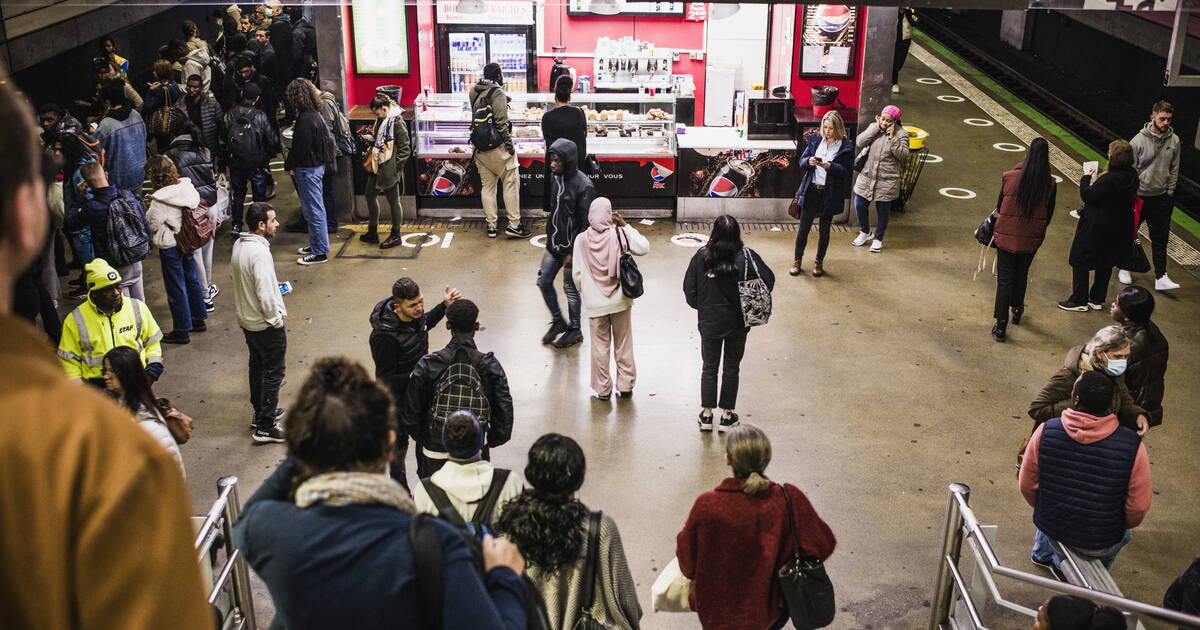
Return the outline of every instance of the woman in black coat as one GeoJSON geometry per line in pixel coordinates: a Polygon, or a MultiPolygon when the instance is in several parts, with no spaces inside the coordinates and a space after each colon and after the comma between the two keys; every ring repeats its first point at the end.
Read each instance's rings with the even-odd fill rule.
{"type": "Polygon", "coordinates": [[[843,121],[836,110],[831,110],[822,117],[820,132],[806,135],[807,144],[798,161],[801,174],[801,182],[789,213],[800,220],[795,246],[794,261],[789,272],[793,277],[802,274],[802,260],[813,221],[819,216],[819,235],[818,248],[812,275],[818,277],[824,276],[823,261],[828,247],[833,216],[842,211],[848,194],[854,158],[854,141],[846,137],[843,121]]]}
{"type": "Polygon", "coordinates": [[[1057,305],[1063,310],[1083,312],[1090,309],[1099,310],[1105,305],[1107,288],[1113,268],[1128,255],[1133,238],[1133,221],[1132,206],[1138,186],[1138,175],[1133,165],[1133,153],[1130,144],[1122,139],[1109,144],[1108,159],[1108,170],[1101,174],[1093,185],[1091,172],[1084,173],[1080,185],[1080,195],[1084,204],[1069,255],[1069,263],[1072,268],[1072,295],[1057,305]],[[1094,281],[1088,291],[1089,271],[1094,272],[1094,281]]]}

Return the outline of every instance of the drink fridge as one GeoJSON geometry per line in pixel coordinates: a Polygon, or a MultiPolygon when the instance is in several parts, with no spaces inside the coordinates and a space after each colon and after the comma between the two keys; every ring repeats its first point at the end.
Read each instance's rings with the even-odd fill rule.
{"type": "Polygon", "coordinates": [[[536,83],[536,67],[531,50],[533,43],[533,26],[481,26],[439,25],[439,91],[454,93],[469,90],[482,76],[483,66],[489,62],[498,63],[502,68],[506,91],[510,93],[524,93],[536,83]]]}

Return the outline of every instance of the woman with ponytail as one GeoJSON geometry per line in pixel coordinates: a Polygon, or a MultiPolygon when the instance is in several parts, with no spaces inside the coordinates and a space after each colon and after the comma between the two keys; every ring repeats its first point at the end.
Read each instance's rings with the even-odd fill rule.
{"type": "Polygon", "coordinates": [[[1037,617],[1032,630],[1124,630],[1127,626],[1125,619],[1120,610],[1107,606],[1100,606],[1090,600],[1081,597],[1065,595],[1055,595],[1047,600],[1039,609],[1037,617]]]}
{"type": "Polygon", "coordinates": [[[545,602],[552,630],[572,630],[585,612],[605,628],[637,630],[642,613],[615,521],[607,514],[592,511],[576,497],[585,477],[586,461],[582,448],[570,437],[551,432],[538,438],[530,449],[524,475],[531,488],[507,503],[495,527],[498,534],[516,543],[527,563],[527,574],[539,590],[545,602]],[[589,528],[594,514],[599,519],[596,550],[590,549],[589,528]],[[596,559],[595,578],[588,584],[584,576],[589,556],[596,559]],[[589,610],[584,608],[589,595],[593,602],[589,610]]]}
{"type": "Polygon", "coordinates": [[[725,460],[734,472],[713,490],[698,497],[677,540],[676,557],[683,575],[692,580],[690,602],[705,630],[775,630],[784,626],[788,618],[781,590],[775,580],[776,572],[794,552],[788,517],[789,498],[801,553],[825,560],[832,554],[837,542],[828,525],[822,520],[802,491],[793,485],[774,483],[764,474],[771,458],[771,444],[764,432],[753,424],[742,424],[732,429],[726,439],[725,460]]]}

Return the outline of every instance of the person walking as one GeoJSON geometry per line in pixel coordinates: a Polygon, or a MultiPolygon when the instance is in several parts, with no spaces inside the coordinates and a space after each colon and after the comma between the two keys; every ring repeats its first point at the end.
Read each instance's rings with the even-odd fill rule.
{"type": "Polygon", "coordinates": [[[903,127],[901,121],[901,108],[887,104],[869,127],[859,134],[856,140],[856,146],[859,151],[866,151],[865,163],[853,187],[855,208],[860,232],[852,242],[852,246],[862,246],[870,243],[870,252],[875,253],[882,251],[884,237],[893,203],[900,197],[900,176],[903,165],[909,154],[908,132],[903,127]],[[869,204],[875,202],[877,217],[877,224],[873,237],[870,228],[869,204]]]}
{"type": "Polygon", "coordinates": [[[912,40],[912,27],[918,22],[913,8],[902,6],[898,7],[897,26],[891,79],[892,83],[891,92],[898,95],[901,91],[899,84],[899,73],[907,59],[912,40]]]}
{"type": "Polygon", "coordinates": [[[995,324],[992,330],[992,338],[999,343],[1005,341],[1010,314],[1013,325],[1019,325],[1024,313],[1029,270],[1035,255],[1043,241],[1055,207],[1056,188],[1050,172],[1048,143],[1043,137],[1032,139],[1024,161],[1002,175],[1002,183],[997,203],[998,215],[996,219],[993,244],[997,250],[997,284],[994,305],[995,324]]]}
{"type": "Polygon", "coordinates": [[[814,556],[823,561],[830,557],[836,546],[836,538],[802,491],[791,483],[774,483],[764,474],[772,458],[771,441],[758,426],[746,424],[732,429],[725,442],[725,462],[733,472],[713,490],[700,495],[692,506],[682,530],[677,535],[676,556],[682,575],[691,580],[690,603],[704,630],[727,630],[747,628],[782,628],[789,619],[781,591],[776,582],[776,572],[795,552],[790,523],[794,522],[797,542],[804,555],[814,556]]]}
{"type": "Polygon", "coordinates": [[[396,431],[391,397],[360,365],[343,357],[318,359],[302,384],[294,411],[287,416],[288,456],[248,500],[232,532],[237,547],[268,588],[276,610],[275,626],[293,628],[354,628],[360,630],[436,627],[448,630],[524,630],[527,624],[523,559],[513,542],[490,537],[483,538],[478,565],[463,537],[448,524],[417,514],[409,494],[385,473],[396,431]],[[442,581],[441,588],[428,588],[432,574],[442,581]],[[436,565],[423,567],[420,559],[431,556],[436,565]],[[441,618],[430,622],[428,613],[441,618]]]}
{"type": "Polygon", "coordinates": [[[201,205],[201,196],[188,178],[180,178],[174,163],[167,156],[159,155],[150,159],[149,172],[152,190],[147,217],[153,244],[159,248],[161,266],[167,297],[167,302],[172,314],[173,329],[162,338],[165,344],[190,344],[190,332],[205,332],[207,312],[205,306],[206,292],[199,278],[198,264],[191,252],[185,253],[180,251],[176,238],[183,225],[183,214],[201,205]]]}
{"type": "Polygon", "coordinates": [[[336,158],[334,140],[319,111],[318,92],[308,79],[299,78],[293,80],[287,87],[287,98],[298,114],[294,128],[292,145],[285,159],[284,168],[294,179],[300,202],[302,216],[307,223],[309,246],[300,248],[301,258],[297,259],[298,264],[309,266],[328,262],[329,242],[323,193],[323,181],[325,169],[331,167],[336,158]]]}
{"type": "Polygon", "coordinates": [[[400,230],[403,217],[403,210],[400,199],[405,167],[412,153],[407,126],[402,117],[402,109],[391,98],[383,94],[377,94],[369,105],[376,118],[374,128],[361,139],[368,146],[367,157],[363,165],[368,174],[365,186],[365,194],[369,215],[368,231],[359,238],[363,243],[379,244],[380,249],[391,249],[401,244],[400,230]],[[380,214],[379,195],[385,196],[391,210],[391,234],[382,244],[377,233],[380,214]]]}
{"type": "Polygon", "coordinates": [[[1151,427],[1161,424],[1163,417],[1164,380],[1169,356],[1169,344],[1165,336],[1151,318],[1155,305],[1154,297],[1149,290],[1137,285],[1132,285],[1121,290],[1111,306],[1110,313],[1130,341],[1130,353],[1124,378],[1134,402],[1145,410],[1151,427]]]}
{"type": "Polygon", "coordinates": [[[246,191],[249,183],[254,203],[267,201],[268,166],[270,158],[279,152],[278,137],[271,127],[267,116],[257,105],[260,98],[260,88],[254,84],[248,84],[241,88],[240,101],[225,114],[225,125],[230,156],[230,183],[232,230],[235,234],[241,232],[243,225],[246,191]]]}
{"type": "Polygon", "coordinates": [[[572,276],[573,250],[576,237],[588,229],[588,217],[592,203],[596,196],[596,190],[590,179],[579,170],[577,146],[570,140],[561,137],[548,147],[547,158],[551,173],[551,194],[553,199],[546,227],[547,235],[545,250],[539,267],[537,283],[552,318],[550,328],[542,339],[542,344],[552,344],[557,348],[566,348],[582,342],[581,321],[581,302],[578,290],[572,276]],[[563,289],[567,299],[569,320],[562,317],[558,296],[553,284],[555,278],[563,268],[563,289]]]}
{"type": "Polygon", "coordinates": [[[1035,428],[1051,418],[1059,417],[1070,404],[1072,387],[1082,372],[1099,372],[1113,381],[1113,394],[1109,408],[1118,418],[1121,424],[1142,435],[1149,429],[1149,421],[1145,410],[1135,402],[1127,386],[1125,377],[1130,353],[1130,340],[1122,327],[1114,325],[1100,329],[1086,345],[1071,348],[1067,353],[1064,365],[1051,379],[1031,404],[1028,413],[1035,423],[1035,428]]]}
{"type": "Polygon", "coordinates": [[[449,456],[445,464],[415,487],[413,499],[418,511],[441,517],[445,521],[456,525],[470,523],[492,529],[506,503],[523,492],[520,478],[509,470],[495,468],[489,461],[482,459],[482,447],[486,436],[484,428],[473,412],[460,410],[450,414],[446,421],[444,442],[449,456]]]}
{"type": "Polygon", "coordinates": [[[545,601],[551,630],[570,630],[578,627],[585,614],[599,627],[626,630],[638,630],[642,614],[636,588],[625,554],[616,522],[609,514],[592,510],[577,498],[586,474],[586,457],[578,443],[570,437],[549,432],[538,438],[530,448],[524,474],[530,487],[506,504],[496,524],[497,533],[514,542],[527,560],[527,574],[545,601]]]}
{"type": "MultiPolygon", "coordinates": [[[[587,120],[583,110],[570,104],[574,83],[569,76],[563,75],[558,77],[553,87],[554,95],[554,107],[543,114],[541,121],[541,131],[545,146],[549,147],[560,138],[566,138],[576,144],[580,171],[592,176],[591,160],[587,150],[587,120]]],[[[545,212],[550,213],[553,200],[551,189],[552,177],[544,177],[543,207],[545,212]]]]}
{"type": "Polygon", "coordinates": [[[1069,254],[1069,263],[1072,269],[1072,295],[1057,304],[1063,310],[1080,312],[1103,309],[1113,266],[1128,254],[1131,247],[1132,206],[1138,185],[1138,175],[1133,166],[1133,152],[1129,143],[1123,140],[1116,140],[1110,143],[1108,150],[1108,169],[1093,181],[1094,171],[1085,171],[1080,183],[1080,196],[1084,203],[1069,254]],[[1093,276],[1090,292],[1088,286],[1089,276],[1093,276]]]}
{"type": "Polygon", "coordinates": [[[501,145],[486,151],[474,151],[474,161],[481,179],[481,199],[487,225],[487,236],[494,239],[498,234],[497,180],[502,185],[504,204],[508,219],[508,224],[505,230],[506,236],[513,238],[526,238],[531,235],[520,223],[518,163],[511,133],[511,124],[508,117],[508,98],[503,88],[503,75],[500,65],[494,62],[484,65],[482,77],[471,89],[468,96],[472,112],[489,103],[491,107],[493,123],[502,140],[501,145]]]}
{"type": "Polygon", "coordinates": [[[718,430],[724,432],[738,425],[738,416],[735,412],[739,384],[740,366],[750,328],[746,325],[739,295],[738,282],[753,272],[764,281],[769,289],[773,289],[775,279],[772,271],[755,251],[743,245],[738,221],[730,215],[723,215],[715,220],[709,240],[691,259],[684,279],[683,288],[687,304],[697,311],[703,364],[701,378],[701,410],[698,421],[700,431],[713,431],[714,408],[719,407],[723,411],[718,430]],[[720,398],[718,399],[718,370],[721,374],[720,398]]]}
{"type": "Polygon", "coordinates": [[[1020,466],[1019,484],[1022,495],[1034,510],[1033,520],[1037,529],[1031,556],[1033,563],[1048,567],[1062,562],[1053,543],[1060,542],[1085,558],[1099,560],[1110,569],[1116,556],[1131,539],[1131,530],[1141,524],[1150,507],[1152,494],[1150,464],[1144,443],[1133,430],[1119,425],[1116,415],[1108,411],[1114,392],[1114,383],[1103,374],[1090,371],[1081,374],[1074,384],[1069,407],[1037,427],[1030,439],[1020,466]]]}
{"type": "Polygon", "coordinates": [[[170,454],[178,466],[180,473],[187,477],[179,447],[167,426],[166,422],[158,408],[150,380],[145,373],[137,350],[127,346],[119,346],[110,350],[103,358],[103,379],[105,391],[125,407],[139,426],[170,454]]]}
{"type": "Polygon", "coordinates": [[[284,323],[287,313],[277,279],[268,239],[275,237],[278,224],[274,209],[267,202],[255,202],[247,209],[246,216],[248,230],[240,234],[234,244],[231,259],[232,282],[237,320],[243,331],[249,353],[249,387],[251,404],[254,410],[252,439],[255,444],[284,442],[283,430],[277,419],[284,411],[277,407],[279,390],[285,374],[286,334],[284,323]]]}
{"type": "Polygon", "coordinates": [[[608,401],[613,392],[614,382],[610,375],[610,363],[615,359],[617,368],[616,389],[617,397],[631,398],[636,379],[636,367],[633,347],[631,309],[634,300],[624,294],[621,277],[621,257],[626,252],[638,256],[646,255],[650,249],[649,241],[612,208],[611,202],[606,197],[598,197],[592,202],[588,217],[589,228],[576,237],[572,255],[573,265],[573,280],[580,293],[583,308],[588,318],[591,343],[591,387],[597,400],[608,401]]]}
{"type": "MultiPolygon", "coordinates": [[[[1130,142],[1139,180],[1137,193],[1142,202],[1138,225],[1134,226],[1135,234],[1142,221],[1148,223],[1155,277],[1155,289],[1159,291],[1175,290],[1181,286],[1167,275],[1167,250],[1174,207],[1173,196],[1179,179],[1180,163],[1180,142],[1171,125],[1174,109],[1168,101],[1158,101],[1152,107],[1150,119],[1130,142]]],[[[1127,285],[1133,281],[1129,271],[1121,269],[1118,273],[1118,281],[1127,285]]]]}
{"type": "Polygon", "coordinates": [[[805,147],[798,161],[801,174],[801,182],[793,201],[800,221],[795,244],[794,261],[789,272],[793,277],[802,274],[802,262],[813,221],[819,218],[818,248],[812,273],[814,277],[824,276],[823,262],[828,248],[833,217],[841,212],[849,191],[854,159],[854,142],[847,137],[841,115],[835,110],[831,110],[822,117],[819,133],[807,134],[805,147]]]}

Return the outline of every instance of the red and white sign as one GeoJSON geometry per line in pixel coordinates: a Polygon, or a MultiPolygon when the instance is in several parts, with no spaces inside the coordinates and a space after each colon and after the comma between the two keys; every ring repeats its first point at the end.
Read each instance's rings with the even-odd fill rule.
{"type": "Polygon", "coordinates": [[[700,2],[687,3],[685,18],[686,21],[705,21],[708,17],[708,3],[700,2]]]}
{"type": "Polygon", "coordinates": [[[457,11],[458,0],[437,0],[437,23],[442,24],[499,25],[526,25],[534,23],[533,10],[533,2],[519,1],[490,0],[486,2],[487,12],[482,14],[465,14],[457,11]]]}

